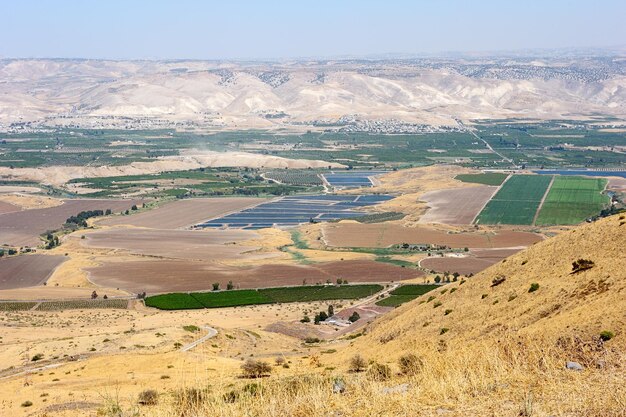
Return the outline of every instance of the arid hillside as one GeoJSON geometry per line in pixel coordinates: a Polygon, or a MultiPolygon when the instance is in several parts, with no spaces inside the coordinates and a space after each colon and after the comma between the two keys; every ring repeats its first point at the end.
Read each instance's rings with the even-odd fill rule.
{"type": "Polygon", "coordinates": [[[602,114],[615,117],[626,114],[626,103],[623,61],[617,58],[590,60],[549,59],[537,61],[507,59],[372,61],[324,61],[269,63],[189,62],[61,60],[0,60],[0,123],[33,121],[46,124],[91,127],[124,126],[134,118],[145,118],[143,127],[176,126],[263,127],[339,124],[369,130],[378,128],[367,124],[369,120],[383,121],[380,129],[408,129],[402,123],[444,126],[457,126],[456,120],[515,118],[559,119],[602,114]]]}

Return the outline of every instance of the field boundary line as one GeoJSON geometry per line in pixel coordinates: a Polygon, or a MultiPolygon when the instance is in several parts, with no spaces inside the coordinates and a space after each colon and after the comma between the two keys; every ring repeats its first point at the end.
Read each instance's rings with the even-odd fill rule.
{"type": "Polygon", "coordinates": [[[555,180],[555,174],[554,176],[553,174],[550,182],[542,198],[534,216],[531,225],[535,226],[540,212],[546,199],[548,194],[550,191],[555,180]]]}
{"type": "Polygon", "coordinates": [[[514,174],[509,174],[503,181],[494,191],[492,195],[490,197],[482,206],[477,212],[476,214],[470,223],[471,224],[476,224],[475,222],[480,214],[484,209],[486,206],[493,198],[497,193],[504,185],[513,175],[514,174]]]}

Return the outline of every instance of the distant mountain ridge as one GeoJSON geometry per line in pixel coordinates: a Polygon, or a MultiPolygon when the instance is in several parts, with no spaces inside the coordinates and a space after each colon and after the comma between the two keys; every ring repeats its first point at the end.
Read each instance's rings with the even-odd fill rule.
{"type": "Polygon", "coordinates": [[[440,126],[456,126],[456,120],[520,118],[539,119],[574,119],[604,116],[623,118],[626,114],[626,60],[616,57],[557,58],[526,58],[392,59],[386,60],[306,61],[271,63],[256,62],[246,63],[203,61],[110,61],[88,60],[0,60],[0,125],[28,122],[52,126],[111,127],[115,118],[146,118],[154,127],[184,125],[188,126],[242,128],[332,125],[342,118],[349,117],[356,120],[397,121],[419,125],[440,126]]]}

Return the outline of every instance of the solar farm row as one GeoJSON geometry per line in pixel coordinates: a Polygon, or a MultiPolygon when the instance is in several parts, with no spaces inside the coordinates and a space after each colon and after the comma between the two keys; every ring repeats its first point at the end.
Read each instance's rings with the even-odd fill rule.
{"type": "Polygon", "coordinates": [[[373,184],[370,177],[386,173],[388,171],[360,171],[338,172],[333,171],[327,174],[322,174],[328,183],[335,188],[348,188],[371,187],[373,184]]]}
{"type": "Polygon", "coordinates": [[[356,196],[322,195],[310,196],[290,196],[275,200],[247,209],[202,223],[197,226],[203,228],[239,228],[252,230],[275,226],[291,226],[314,221],[324,221],[354,218],[364,216],[363,212],[355,211],[356,208],[374,205],[394,197],[386,195],[360,195],[356,196]]]}

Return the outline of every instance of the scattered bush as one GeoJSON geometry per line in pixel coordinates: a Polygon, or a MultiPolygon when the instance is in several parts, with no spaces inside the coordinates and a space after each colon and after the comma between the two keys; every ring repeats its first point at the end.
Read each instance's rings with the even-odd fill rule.
{"type": "Polygon", "coordinates": [[[600,339],[603,341],[608,341],[615,337],[615,334],[611,331],[605,330],[600,333],[600,339]]]}
{"type": "Polygon", "coordinates": [[[300,321],[300,322],[305,323],[309,323],[311,321],[308,315],[305,314],[301,320],[300,321]]]}
{"type": "Polygon", "coordinates": [[[320,343],[321,340],[319,338],[313,337],[308,337],[304,339],[305,343],[310,344],[316,343],[320,343]]]}
{"type": "Polygon", "coordinates": [[[575,260],[572,264],[572,273],[575,273],[590,269],[595,265],[593,261],[581,258],[576,261],[575,260]]]}
{"type": "Polygon", "coordinates": [[[349,316],[348,320],[353,323],[359,320],[360,318],[360,314],[359,316],[358,312],[354,311],[350,317],[349,316]]]}
{"type": "Polygon", "coordinates": [[[33,403],[31,401],[27,400],[28,401],[24,401],[21,405],[21,407],[29,407],[33,405],[33,403]]]}
{"type": "Polygon", "coordinates": [[[444,315],[450,315],[448,314],[452,313],[453,310],[451,309],[446,309],[444,313],[444,315]]]}
{"type": "Polygon", "coordinates": [[[438,301],[433,304],[433,308],[437,308],[441,306],[442,304],[442,302],[438,301]]]}
{"type": "Polygon", "coordinates": [[[198,326],[192,325],[187,325],[182,328],[186,331],[190,332],[195,333],[200,331],[200,328],[198,326]]]}
{"type": "Polygon", "coordinates": [[[495,287],[505,282],[506,279],[507,278],[502,275],[498,275],[497,277],[492,280],[492,282],[491,287],[495,287]]]}
{"type": "Polygon", "coordinates": [[[538,290],[540,286],[538,283],[532,283],[528,291],[530,293],[534,292],[538,290]]]}
{"type": "Polygon", "coordinates": [[[220,283],[218,282],[212,284],[212,290],[214,291],[218,291],[220,287],[220,283]]]}
{"type": "Polygon", "coordinates": [[[158,401],[158,395],[157,391],[152,389],[147,389],[149,390],[145,390],[140,393],[138,399],[138,403],[142,405],[156,405],[158,401]]]}
{"type": "Polygon", "coordinates": [[[442,335],[448,332],[450,330],[447,328],[441,328],[440,331],[440,335],[442,335]]]}
{"type": "Polygon", "coordinates": [[[482,294],[481,299],[484,299],[488,297],[488,294],[482,294]]]}
{"type": "Polygon", "coordinates": [[[349,367],[349,371],[354,372],[361,372],[365,369],[367,365],[365,359],[361,356],[357,354],[350,359],[349,367]]]}
{"type": "Polygon", "coordinates": [[[270,365],[266,362],[252,359],[249,359],[241,365],[242,372],[244,377],[249,378],[259,378],[270,374],[272,369],[270,365]]]}
{"type": "Polygon", "coordinates": [[[35,362],[43,359],[44,357],[45,356],[41,353],[37,353],[39,354],[35,354],[31,359],[31,361],[35,362]]]}
{"type": "Polygon", "coordinates": [[[367,376],[371,379],[378,381],[384,381],[389,379],[392,375],[391,369],[388,365],[376,363],[373,363],[370,367],[367,372],[367,376]]]}
{"type": "Polygon", "coordinates": [[[207,389],[188,388],[175,392],[174,397],[174,401],[180,412],[181,417],[194,415],[193,412],[197,410],[202,404],[206,400],[207,389]]]}
{"type": "Polygon", "coordinates": [[[406,375],[415,375],[421,372],[423,368],[423,363],[421,359],[417,355],[409,353],[401,356],[398,361],[398,364],[402,373],[406,375]]]}

